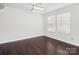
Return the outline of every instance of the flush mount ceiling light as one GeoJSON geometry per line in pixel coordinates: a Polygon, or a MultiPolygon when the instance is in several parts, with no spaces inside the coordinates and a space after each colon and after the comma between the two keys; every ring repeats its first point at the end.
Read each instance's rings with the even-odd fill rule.
{"type": "Polygon", "coordinates": [[[42,13],[46,11],[46,10],[45,6],[41,3],[37,3],[32,5],[33,6],[32,9],[33,12],[37,12],[42,13]]]}

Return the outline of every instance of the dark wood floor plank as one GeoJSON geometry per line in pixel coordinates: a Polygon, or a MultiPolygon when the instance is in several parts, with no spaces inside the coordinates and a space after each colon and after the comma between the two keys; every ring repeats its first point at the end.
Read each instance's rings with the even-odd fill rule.
{"type": "Polygon", "coordinates": [[[29,39],[25,39],[17,41],[5,43],[4,44],[0,44],[0,55],[79,55],[79,47],[73,45],[63,42],[59,41],[55,39],[44,36],[40,36],[40,37],[31,38],[29,39]]]}

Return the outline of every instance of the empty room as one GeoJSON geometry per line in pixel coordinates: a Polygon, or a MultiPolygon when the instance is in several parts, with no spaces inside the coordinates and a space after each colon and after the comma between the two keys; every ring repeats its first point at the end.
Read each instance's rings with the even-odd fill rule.
{"type": "Polygon", "coordinates": [[[79,24],[78,26],[79,22],[79,3],[0,3],[0,55],[79,55],[79,24]]]}

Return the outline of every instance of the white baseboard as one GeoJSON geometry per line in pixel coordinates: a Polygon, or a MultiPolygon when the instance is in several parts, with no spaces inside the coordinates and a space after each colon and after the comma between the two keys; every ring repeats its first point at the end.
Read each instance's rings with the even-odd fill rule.
{"type": "Polygon", "coordinates": [[[32,38],[41,36],[45,36],[43,34],[39,34],[37,35],[31,35],[29,36],[21,37],[17,39],[13,39],[5,41],[1,41],[0,44],[6,43],[14,41],[18,41],[19,40],[32,38]]]}
{"type": "Polygon", "coordinates": [[[62,38],[63,39],[59,39],[59,38],[48,35],[45,35],[45,36],[56,39],[57,40],[64,42],[77,46],[79,46],[79,42],[78,42],[74,40],[65,40],[62,38]]]}

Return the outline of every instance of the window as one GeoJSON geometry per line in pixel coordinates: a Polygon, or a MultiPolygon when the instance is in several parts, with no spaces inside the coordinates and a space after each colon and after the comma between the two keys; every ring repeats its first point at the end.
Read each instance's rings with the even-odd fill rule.
{"type": "Polygon", "coordinates": [[[68,13],[66,13],[55,15],[48,17],[48,22],[47,20],[48,24],[48,31],[52,31],[53,32],[57,31],[57,32],[66,34],[70,34],[70,13],[66,12],[68,13]]]}
{"type": "Polygon", "coordinates": [[[56,32],[54,31],[56,31],[56,15],[48,17],[48,31],[56,32]]]}
{"type": "Polygon", "coordinates": [[[70,13],[62,13],[64,14],[59,14],[57,17],[57,31],[61,33],[68,34],[70,33],[70,13]]]}

